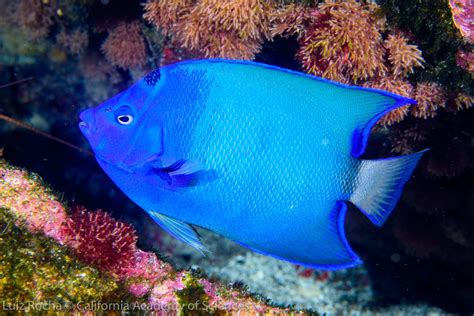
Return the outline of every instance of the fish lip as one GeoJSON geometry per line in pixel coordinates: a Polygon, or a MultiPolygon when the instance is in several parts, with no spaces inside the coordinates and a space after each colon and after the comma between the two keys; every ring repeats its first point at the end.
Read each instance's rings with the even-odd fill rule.
{"type": "Polygon", "coordinates": [[[79,116],[80,120],[79,124],[78,125],[83,134],[87,136],[87,135],[96,133],[98,129],[95,126],[95,108],[92,108],[82,111],[79,116]],[[93,122],[88,122],[86,115],[87,115],[86,112],[90,112],[89,111],[93,112],[90,115],[91,120],[88,120],[93,122]]]}

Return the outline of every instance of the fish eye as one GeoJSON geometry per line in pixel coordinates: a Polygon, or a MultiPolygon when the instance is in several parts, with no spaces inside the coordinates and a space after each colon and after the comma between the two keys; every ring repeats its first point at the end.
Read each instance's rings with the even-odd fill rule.
{"type": "Polygon", "coordinates": [[[130,125],[133,120],[133,116],[129,115],[119,115],[117,118],[118,123],[124,125],[130,125]]]}
{"type": "Polygon", "coordinates": [[[129,125],[133,122],[134,118],[133,111],[130,107],[126,106],[121,106],[115,113],[115,118],[117,122],[121,125],[129,125]]]}

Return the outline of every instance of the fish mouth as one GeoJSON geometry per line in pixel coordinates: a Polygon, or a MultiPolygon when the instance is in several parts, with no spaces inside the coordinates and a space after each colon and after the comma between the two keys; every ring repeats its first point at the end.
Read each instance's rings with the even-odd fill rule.
{"type": "Polygon", "coordinates": [[[97,132],[97,128],[95,126],[95,112],[93,108],[92,109],[88,109],[82,112],[81,111],[80,117],[79,128],[84,135],[87,136],[96,132],[97,132]]]}

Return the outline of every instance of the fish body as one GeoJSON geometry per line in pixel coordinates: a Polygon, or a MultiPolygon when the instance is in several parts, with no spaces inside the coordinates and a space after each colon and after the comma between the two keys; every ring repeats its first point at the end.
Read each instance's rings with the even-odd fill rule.
{"type": "Polygon", "coordinates": [[[334,269],[350,267],[362,262],[350,248],[344,234],[344,220],[348,202],[353,203],[377,225],[382,225],[395,206],[403,188],[422,153],[389,159],[365,160],[358,158],[364,151],[371,127],[388,111],[415,101],[383,91],[347,86],[297,72],[257,63],[215,59],[183,62],[164,67],[151,73],[130,88],[95,108],[82,113],[80,126],[96,155],[98,163],[123,192],[171,234],[201,250],[205,249],[192,226],[206,228],[258,252],[313,268],[334,269]]]}

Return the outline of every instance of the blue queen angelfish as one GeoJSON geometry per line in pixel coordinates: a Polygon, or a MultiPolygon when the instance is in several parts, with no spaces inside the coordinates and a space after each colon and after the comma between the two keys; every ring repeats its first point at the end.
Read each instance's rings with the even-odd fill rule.
{"type": "Polygon", "coordinates": [[[257,252],[313,268],[334,269],[354,266],[362,262],[349,246],[344,233],[344,220],[348,201],[353,203],[376,225],[382,225],[395,206],[403,188],[421,156],[421,152],[401,157],[375,160],[358,159],[365,149],[371,128],[386,112],[416,101],[383,91],[348,86],[297,72],[257,63],[215,59],[181,62],[152,72],[127,90],[98,106],[82,113],[80,127],[95,153],[98,163],[122,191],[168,232],[200,250],[205,250],[192,226],[197,226],[209,229],[257,252]]]}

